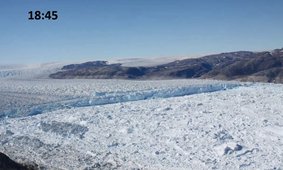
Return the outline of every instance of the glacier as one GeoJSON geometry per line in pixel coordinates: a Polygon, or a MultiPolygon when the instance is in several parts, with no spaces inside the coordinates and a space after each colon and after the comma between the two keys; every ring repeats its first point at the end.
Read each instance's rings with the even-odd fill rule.
{"type": "Polygon", "coordinates": [[[140,81],[118,80],[62,80],[40,79],[0,79],[0,109],[2,117],[0,121],[0,152],[4,153],[17,162],[28,164],[36,164],[47,169],[279,169],[283,169],[283,123],[283,84],[248,83],[207,80],[148,80],[140,81]]]}
{"type": "MultiPolygon", "coordinates": [[[[46,99],[49,96],[39,93],[36,94],[36,97],[32,98],[30,97],[28,103],[26,103],[26,96],[33,96],[29,93],[26,94],[24,93],[19,94],[14,92],[2,92],[5,96],[9,96],[11,97],[8,103],[15,99],[14,103],[24,103],[17,106],[16,104],[12,105],[8,105],[10,109],[5,109],[1,108],[0,114],[0,118],[10,117],[29,116],[40,114],[61,109],[69,108],[84,107],[125,102],[152,99],[161,98],[165,98],[181,96],[224,90],[230,89],[241,86],[247,86],[248,84],[239,83],[233,82],[226,83],[220,81],[216,82],[211,81],[210,83],[206,84],[198,84],[196,83],[192,85],[171,87],[164,88],[146,89],[142,90],[128,91],[124,89],[120,89],[123,91],[117,91],[99,92],[90,92],[90,96],[71,97],[61,96],[54,99],[50,101],[47,100],[41,103],[37,103],[38,101],[38,97],[46,99]],[[20,96],[24,96],[24,101],[21,101],[20,96]]],[[[1,103],[5,103],[6,99],[1,103]]]]}

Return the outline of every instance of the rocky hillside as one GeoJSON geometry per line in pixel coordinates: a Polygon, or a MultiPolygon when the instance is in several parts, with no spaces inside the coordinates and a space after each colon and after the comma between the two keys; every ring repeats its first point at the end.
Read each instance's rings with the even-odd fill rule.
{"type": "Polygon", "coordinates": [[[12,160],[6,155],[0,152],[0,169],[3,170],[36,170],[40,168],[35,167],[37,166],[31,165],[22,165],[12,160]]]}
{"type": "Polygon", "coordinates": [[[254,52],[242,51],[218,54],[206,56],[199,58],[180,60],[165,64],[149,67],[125,67],[120,64],[109,64],[105,61],[97,61],[78,64],[67,65],[63,67],[61,71],[50,75],[51,78],[60,79],[85,78],[92,79],[109,79],[113,78],[120,79],[161,79],[184,78],[209,78],[225,80],[257,81],[264,82],[268,82],[283,83],[283,48],[271,51],[259,52],[254,52]]]}

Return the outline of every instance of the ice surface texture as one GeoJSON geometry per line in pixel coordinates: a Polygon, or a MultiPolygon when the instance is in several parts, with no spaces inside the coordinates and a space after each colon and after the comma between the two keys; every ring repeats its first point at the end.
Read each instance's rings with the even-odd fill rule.
{"type": "MultiPolygon", "coordinates": [[[[243,85],[239,83],[233,82],[209,81],[205,85],[200,81],[182,81],[176,84],[171,81],[159,81],[168,84],[168,87],[164,87],[160,86],[152,87],[149,85],[143,86],[145,81],[136,82],[135,86],[138,89],[127,89],[127,86],[118,86],[110,90],[104,91],[96,84],[96,89],[84,89],[81,87],[76,87],[77,83],[82,82],[79,80],[75,81],[60,81],[52,87],[52,80],[46,80],[42,81],[51,85],[41,87],[42,83],[39,84],[27,82],[23,86],[24,91],[17,92],[18,86],[8,86],[13,83],[6,83],[0,90],[0,97],[3,96],[0,100],[0,118],[28,116],[40,114],[61,109],[92,106],[107,104],[118,103],[150,99],[175,97],[180,96],[223,90],[229,89],[243,85]],[[87,91],[88,94],[78,96],[76,91],[87,91]],[[68,91],[68,89],[73,84],[72,88],[74,92],[72,96],[68,91]],[[64,83],[68,83],[68,87],[64,87],[64,83]],[[30,84],[29,90],[25,89],[30,84]],[[58,94],[56,91],[63,92],[58,94]],[[187,83],[191,82],[191,84],[187,83]]],[[[117,83],[123,84],[131,81],[118,81],[117,83]]],[[[96,80],[88,81],[90,87],[96,80]]],[[[14,81],[16,83],[20,81],[14,81]]],[[[19,82],[23,83],[24,81],[19,82]]]]}
{"type": "MultiPolygon", "coordinates": [[[[34,162],[49,169],[92,169],[96,168],[107,169],[129,169],[133,168],[156,169],[249,169],[283,169],[283,145],[282,141],[283,121],[283,86],[271,84],[255,84],[250,86],[242,86],[227,90],[222,90],[211,93],[201,93],[192,95],[166,98],[152,98],[145,100],[131,101],[120,103],[63,109],[32,116],[17,118],[9,118],[1,121],[0,132],[0,151],[6,154],[14,160],[27,163],[34,162]]],[[[214,83],[210,81],[185,81],[181,80],[167,81],[104,81],[55,81],[48,85],[44,83],[21,81],[14,83],[8,81],[0,85],[2,90],[32,94],[51,94],[48,96],[73,96],[81,98],[102,98],[108,96],[123,96],[124,92],[129,91],[138,96],[136,93],[147,94],[148,90],[157,95],[159,91],[165,90],[175,92],[184,87],[207,86],[214,83]]],[[[224,82],[214,82],[219,85],[224,82]]]]}

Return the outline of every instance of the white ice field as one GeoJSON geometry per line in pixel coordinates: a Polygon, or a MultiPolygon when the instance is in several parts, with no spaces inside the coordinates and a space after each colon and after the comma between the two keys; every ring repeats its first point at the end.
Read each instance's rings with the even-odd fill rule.
{"type": "Polygon", "coordinates": [[[19,162],[26,163],[34,162],[49,169],[165,169],[283,169],[283,85],[202,80],[163,80],[153,81],[107,80],[62,80],[40,79],[0,79],[0,151],[19,162]]]}

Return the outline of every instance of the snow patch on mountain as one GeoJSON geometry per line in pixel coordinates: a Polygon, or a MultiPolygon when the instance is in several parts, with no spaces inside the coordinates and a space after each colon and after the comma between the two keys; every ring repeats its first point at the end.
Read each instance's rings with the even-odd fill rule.
{"type": "Polygon", "coordinates": [[[119,63],[123,65],[121,66],[128,67],[137,67],[141,66],[144,67],[148,67],[155,66],[172,62],[179,60],[181,60],[189,58],[196,58],[197,56],[192,57],[184,56],[177,56],[175,57],[164,57],[146,58],[133,58],[115,59],[109,61],[109,64],[114,64],[119,63]]]}

